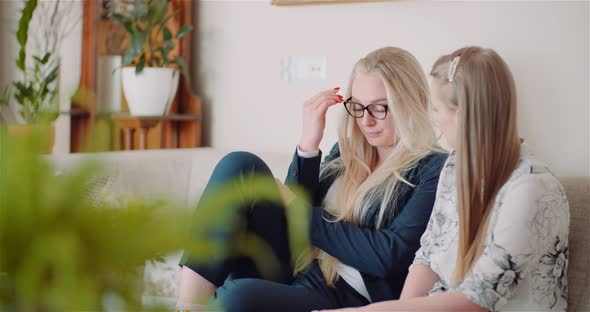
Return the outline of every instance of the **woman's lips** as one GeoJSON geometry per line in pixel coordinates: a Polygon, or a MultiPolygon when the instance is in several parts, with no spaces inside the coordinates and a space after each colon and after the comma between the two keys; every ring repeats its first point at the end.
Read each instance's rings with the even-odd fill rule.
{"type": "Polygon", "coordinates": [[[365,132],[365,135],[368,137],[376,137],[380,135],[381,131],[376,131],[378,132],[365,132]]]}

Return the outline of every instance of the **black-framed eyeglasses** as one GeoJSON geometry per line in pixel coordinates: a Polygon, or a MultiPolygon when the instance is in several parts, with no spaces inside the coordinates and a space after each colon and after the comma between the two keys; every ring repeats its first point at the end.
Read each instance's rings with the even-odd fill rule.
{"type": "Polygon", "coordinates": [[[366,106],[362,104],[358,103],[352,101],[352,96],[345,101],[343,103],[349,115],[355,118],[362,118],[364,115],[364,111],[367,110],[370,116],[376,119],[381,120],[385,119],[387,117],[388,107],[386,104],[378,104],[374,103],[366,106]]]}

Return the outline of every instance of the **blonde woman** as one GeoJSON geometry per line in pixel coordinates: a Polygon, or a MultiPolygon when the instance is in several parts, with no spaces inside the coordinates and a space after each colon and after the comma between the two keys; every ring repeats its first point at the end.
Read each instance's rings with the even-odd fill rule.
{"type": "Polygon", "coordinates": [[[469,46],[439,58],[432,69],[432,102],[437,122],[448,142],[455,150],[449,157],[441,173],[434,210],[409,273],[400,299],[367,306],[353,311],[562,311],[566,310],[569,218],[569,206],[562,186],[545,165],[535,159],[517,133],[516,102],[515,85],[508,66],[493,50],[469,46]]]}
{"type": "MultiPolygon", "coordinates": [[[[283,208],[270,205],[251,207],[246,219],[250,230],[265,239],[281,261],[283,273],[272,281],[254,278],[260,276],[249,259],[230,259],[222,263],[196,264],[185,258],[178,306],[204,308],[195,304],[195,298],[213,295],[226,311],[308,311],[315,309],[360,306],[390,298],[399,298],[403,283],[431,213],[440,171],[447,155],[438,151],[428,112],[429,93],[425,75],[414,57],[402,49],[389,47],[373,51],[355,64],[345,96],[339,95],[339,88],[324,91],[306,101],[303,107],[303,129],[300,141],[289,169],[286,184],[296,183],[304,187],[311,195],[310,241],[313,246],[311,262],[302,264],[298,274],[292,275],[285,219],[283,208]],[[339,127],[339,140],[321,166],[319,145],[322,140],[327,110],[340,102],[344,106],[342,123],[339,127]]],[[[226,157],[217,167],[210,183],[238,176],[246,184],[252,172],[271,174],[263,162],[252,154],[234,153],[226,157]]]]}

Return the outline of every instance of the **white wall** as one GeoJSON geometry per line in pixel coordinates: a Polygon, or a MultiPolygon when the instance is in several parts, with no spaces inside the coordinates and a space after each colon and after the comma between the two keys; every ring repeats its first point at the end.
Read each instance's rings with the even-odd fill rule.
{"type": "MultiPolygon", "coordinates": [[[[60,53],[60,89],[59,97],[60,109],[67,112],[71,107],[70,99],[79,87],[81,75],[82,51],[82,20],[83,1],[76,1],[74,10],[71,16],[80,18],[79,22],[74,25],[74,30],[64,39],[60,53]]],[[[54,149],[54,153],[69,153],[70,149],[70,115],[62,115],[56,122],[56,143],[54,149]]]]}
{"type": "MultiPolygon", "coordinates": [[[[292,151],[300,138],[300,107],[304,100],[320,90],[345,85],[353,63],[371,50],[388,45],[405,48],[416,56],[427,71],[438,56],[466,45],[479,45],[493,48],[503,56],[511,68],[517,82],[519,101],[519,123],[521,134],[529,143],[533,151],[560,175],[590,175],[589,12],[589,2],[425,2],[409,1],[288,7],[272,7],[268,1],[201,1],[199,12],[200,61],[197,65],[202,96],[209,116],[207,134],[211,146],[256,151],[292,151]],[[317,82],[287,82],[279,79],[280,57],[289,55],[328,56],[328,80],[317,82]]],[[[335,126],[338,112],[334,110],[328,114],[328,123],[322,149],[326,150],[336,139],[335,126]]]]}
{"type": "Polygon", "coordinates": [[[14,1],[1,1],[0,4],[0,88],[2,88],[12,80],[16,70],[15,62],[17,55],[17,46],[15,33],[17,28],[18,15],[16,15],[18,2],[14,1]]]}

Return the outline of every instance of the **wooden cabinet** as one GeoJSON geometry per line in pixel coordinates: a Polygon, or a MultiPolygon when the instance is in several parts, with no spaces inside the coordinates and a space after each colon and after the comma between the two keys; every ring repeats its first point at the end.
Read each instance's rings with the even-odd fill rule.
{"type": "MultiPolygon", "coordinates": [[[[185,77],[181,76],[178,90],[169,110],[165,116],[134,117],[126,113],[126,104],[122,98],[123,108],[122,112],[97,112],[97,76],[98,56],[104,54],[106,42],[109,37],[109,31],[113,29],[112,22],[104,19],[104,0],[85,0],[83,10],[82,65],[80,88],[72,100],[72,107],[70,113],[70,152],[97,151],[127,149],[188,148],[201,146],[202,128],[202,103],[200,97],[194,95],[185,77]]],[[[190,24],[195,25],[193,21],[193,9],[194,1],[178,0],[170,0],[169,11],[180,11],[166,23],[172,29],[177,29],[182,25],[190,24]]],[[[177,43],[172,53],[177,53],[185,59],[190,69],[192,64],[191,51],[193,30],[177,43]]],[[[128,40],[122,40],[120,51],[124,51],[128,40]]]]}

